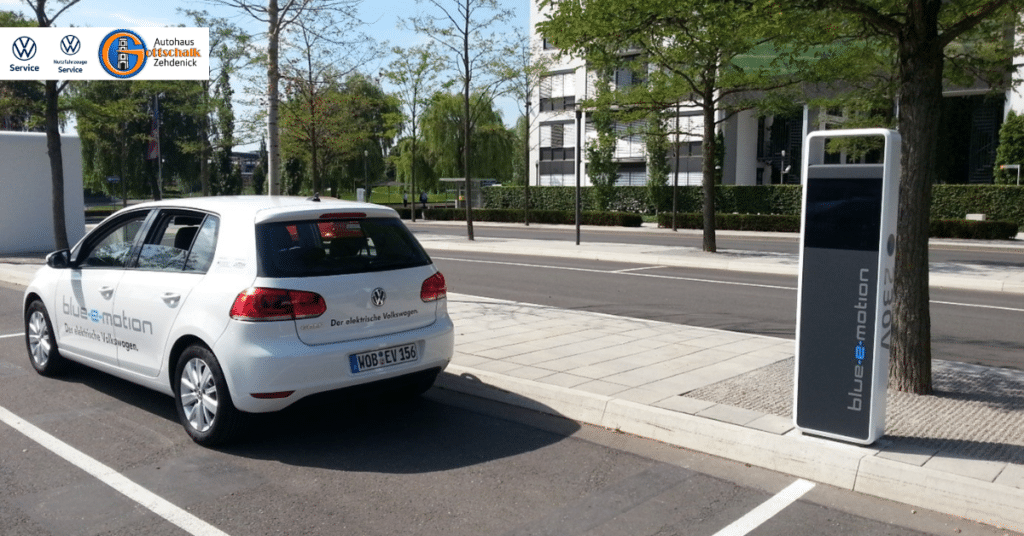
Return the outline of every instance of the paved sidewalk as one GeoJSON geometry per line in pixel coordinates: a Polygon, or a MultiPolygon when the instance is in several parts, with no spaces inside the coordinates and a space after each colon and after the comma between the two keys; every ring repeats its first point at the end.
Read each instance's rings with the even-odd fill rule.
{"type": "MultiPolygon", "coordinates": [[[[935,395],[924,397],[889,392],[886,435],[873,446],[863,447],[807,436],[794,429],[791,416],[794,343],[790,340],[463,295],[452,293],[447,301],[456,326],[456,353],[448,371],[439,378],[438,386],[622,431],[832,485],[1024,533],[1024,372],[937,361],[934,368],[935,395]]],[[[484,239],[470,241],[423,233],[418,236],[428,251],[484,251],[504,254],[555,255],[647,264],[796,274],[797,256],[731,251],[709,255],[694,249],[622,244],[575,244],[536,240],[484,239]]],[[[932,265],[932,285],[1024,293],[1024,268],[1013,266],[932,265]]],[[[39,255],[0,258],[0,282],[24,286],[43,260],[39,255]]]]}

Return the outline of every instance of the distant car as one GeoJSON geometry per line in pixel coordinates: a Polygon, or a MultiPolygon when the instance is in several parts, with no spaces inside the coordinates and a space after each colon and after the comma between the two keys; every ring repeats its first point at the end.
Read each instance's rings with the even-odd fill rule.
{"type": "Polygon", "coordinates": [[[51,253],[23,295],[27,350],[34,370],[45,376],[56,375],[69,359],[173,396],[182,425],[195,442],[209,446],[232,439],[247,413],[274,412],[312,394],[383,381],[415,394],[428,390],[453,355],[453,325],[447,311],[445,279],[393,209],[377,205],[311,198],[241,196],[168,200],[137,205],[112,214],[71,249],[51,253]]]}

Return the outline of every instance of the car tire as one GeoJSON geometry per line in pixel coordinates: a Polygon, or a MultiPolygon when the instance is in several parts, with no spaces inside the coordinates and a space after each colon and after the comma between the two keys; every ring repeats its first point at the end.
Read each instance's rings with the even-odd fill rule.
{"type": "Polygon", "coordinates": [[[51,377],[58,375],[66,369],[67,362],[59,353],[52,325],[45,307],[41,301],[33,300],[25,310],[25,339],[30,361],[34,369],[41,375],[51,377]]]}
{"type": "Polygon", "coordinates": [[[207,447],[226,444],[237,437],[241,429],[244,414],[238,410],[234,406],[220,365],[213,353],[203,345],[192,345],[185,349],[178,361],[175,373],[174,390],[175,405],[179,420],[187,433],[197,443],[207,447]]]}

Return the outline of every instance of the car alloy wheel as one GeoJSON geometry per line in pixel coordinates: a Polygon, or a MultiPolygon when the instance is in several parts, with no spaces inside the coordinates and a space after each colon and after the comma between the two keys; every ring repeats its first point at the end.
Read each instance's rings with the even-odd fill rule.
{"type": "Polygon", "coordinates": [[[31,302],[26,310],[25,321],[25,330],[26,344],[32,366],[40,374],[46,376],[52,376],[62,372],[65,362],[58,352],[53,330],[45,308],[39,300],[31,302]]]}
{"type": "Polygon", "coordinates": [[[193,358],[186,363],[180,380],[180,401],[189,425],[197,432],[204,433],[210,430],[216,417],[218,405],[218,395],[216,383],[212,371],[205,361],[199,358],[193,358]]]}
{"type": "Polygon", "coordinates": [[[205,446],[212,446],[222,444],[234,439],[243,425],[244,414],[236,409],[232,402],[222,370],[214,354],[205,345],[195,344],[185,349],[181,355],[176,368],[174,391],[177,411],[180,421],[188,434],[195,442],[205,446]]]}

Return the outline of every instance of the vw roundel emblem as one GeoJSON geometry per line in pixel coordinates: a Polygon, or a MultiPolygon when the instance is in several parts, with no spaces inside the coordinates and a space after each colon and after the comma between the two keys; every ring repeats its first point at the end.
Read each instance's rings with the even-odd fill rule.
{"type": "Polygon", "coordinates": [[[373,304],[378,307],[383,306],[386,300],[386,294],[383,288],[379,287],[372,291],[371,296],[371,300],[373,304]]]}
{"type": "Polygon", "coordinates": [[[73,35],[66,35],[60,42],[61,51],[66,55],[74,55],[78,53],[81,47],[80,39],[73,35]]]}
{"type": "Polygon", "coordinates": [[[12,46],[12,51],[15,58],[22,61],[26,61],[30,60],[35,56],[37,49],[35,41],[31,38],[23,35],[15,40],[12,46]]]}

